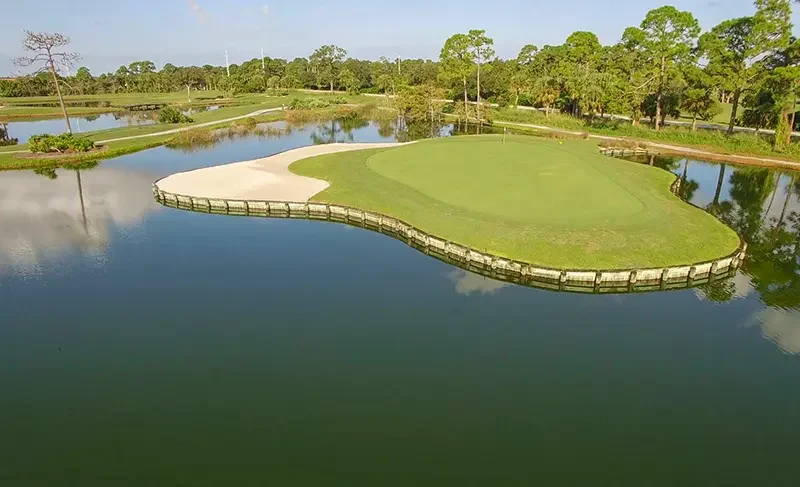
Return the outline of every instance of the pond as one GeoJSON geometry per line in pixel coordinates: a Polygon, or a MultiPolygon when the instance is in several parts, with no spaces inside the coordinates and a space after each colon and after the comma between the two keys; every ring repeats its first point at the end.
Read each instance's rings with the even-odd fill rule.
{"type": "Polygon", "coordinates": [[[551,292],[496,281],[449,266],[386,236],[349,226],[323,222],[207,215],[163,207],[152,199],[151,182],[173,172],[255,158],[311,143],[405,140],[410,134],[392,123],[345,120],[290,128],[279,137],[245,137],[194,150],[154,149],[110,160],[90,169],[0,173],[0,449],[3,485],[293,485],[437,483],[527,484],[534,478],[547,485],[797,485],[797,433],[800,429],[800,293],[797,252],[800,227],[799,179],[792,173],[676,159],[655,159],[652,163],[686,176],[686,199],[712,209],[751,240],[750,257],[736,277],[697,289],[625,295],[587,295],[551,292]]]}
{"type": "MultiPolygon", "coordinates": [[[[88,132],[121,127],[153,124],[157,122],[158,117],[156,111],[144,111],[140,112],[110,113],[103,114],[70,117],[70,124],[74,133],[88,132]]],[[[19,139],[19,144],[25,144],[31,136],[45,133],[50,134],[59,134],[66,131],[66,125],[63,118],[42,119],[44,120],[0,122],[3,126],[7,126],[8,137],[19,139]]]]}
{"type": "MultiPolygon", "coordinates": [[[[70,121],[73,133],[89,132],[122,127],[141,125],[148,125],[158,123],[159,110],[140,110],[138,111],[130,111],[70,117],[70,121]]],[[[30,136],[44,133],[53,134],[59,134],[66,131],[66,125],[63,118],[50,118],[41,120],[0,122],[0,126],[7,130],[7,138],[17,138],[19,144],[27,143],[30,136]]],[[[189,116],[208,111],[215,111],[221,107],[217,105],[206,105],[186,108],[182,113],[189,116]]]]}

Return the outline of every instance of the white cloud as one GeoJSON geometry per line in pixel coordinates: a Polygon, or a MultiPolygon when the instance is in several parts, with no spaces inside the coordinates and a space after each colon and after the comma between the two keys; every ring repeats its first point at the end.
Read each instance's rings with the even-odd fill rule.
{"type": "Polygon", "coordinates": [[[754,314],[749,323],[751,325],[760,325],[762,332],[762,336],[774,342],[785,352],[791,354],[800,354],[800,312],[776,309],[772,308],[766,308],[754,314]]]}
{"type": "Polygon", "coordinates": [[[468,295],[473,293],[488,294],[493,294],[503,288],[510,286],[510,284],[485,277],[463,270],[457,269],[448,274],[448,279],[455,283],[455,289],[458,294],[468,295]]]}
{"type": "Polygon", "coordinates": [[[270,12],[270,10],[268,5],[264,4],[265,5],[262,5],[260,9],[263,15],[267,16],[270,12]]]}
{"type": "Polygon", "coordinates": [[[104,255],[110,227],[118,229],[132,229],[141,221],[146,212],[158,210],[160,206],[153,201],[151,187],[154,175],[106,166],[99,167],[81,172],[84,206],[82,212],[76,172],[67,170],[59,170],[57,180],[51,180],[28,171],[7,172],[0,180],[0,274],[9,269],[24,274],[36,274],[42,263],[53,261],[64,253],[77,252],[96,257],[104,255]]]}

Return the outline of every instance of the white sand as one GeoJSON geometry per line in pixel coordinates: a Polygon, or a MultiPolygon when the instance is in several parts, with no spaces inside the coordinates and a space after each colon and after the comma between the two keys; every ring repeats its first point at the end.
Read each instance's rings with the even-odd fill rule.
{"type": "Polygon", "coordinates": [[[400,143],[348,143],[340,144],[317,145],[295,149],[259,159],[194,170],[169,176],[155,183],[158,189],[170,193],[200,198],[283,201],[304,202],[328,187],[329,183],[323,180],[295,175],[288,170],[289,165],[296,161],[318,155],[348,151],[392,147],[405,145],[400,143]]]}

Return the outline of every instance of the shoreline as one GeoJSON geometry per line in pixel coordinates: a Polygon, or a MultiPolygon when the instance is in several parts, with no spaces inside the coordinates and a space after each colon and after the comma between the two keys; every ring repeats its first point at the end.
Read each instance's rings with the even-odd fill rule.
{"type": "Polygon", "coordinates": [[[588,133],[588,138],[597,140],[641,144],[647,149],[656,149],[662,155],[678,155],[696,157],[702,160],[711,160],[717,162],[726,162],[734,164],[776,168],[782,168],[794,170],[800,170],[800,162],[752,155],[730,154],[687,146],[656,142],[645,139],[609,136],[590,132],[579,132],[572,130],[526,123],[497,120],[493,124],[502,127],[532,129],[552,133],[581,137],[588,133]]]}
{"type": "MultiPolygon", "coordinates": [[[[177,173],[155,181],[153,185],[154,195],[159,204],[185,210],[231,215],[285,218],[302,218],[352,224],[392,236],[427,254],[441,257],[448,262],[461,262],[469,268],[473,267],[522,281],[535,281],[543,285],[554,285],[562,291],[575,286],[580,293],[589,288],[598,293],[611,288],[617,292],[633,292],[642,287],[654,287],[663,291],[668,285],[688,287],[704,283],[739,267],[745,256],[747,245],[740,237],[738,247],[732,252],[714,259],[669,266],[616,269],[579,269],[550,267],[481,251],[418,229],[413,225],[393,216],[340,204],[308,201],[329,186],[327,181],[292,174],[288,168],[293,162],[318,155],[347,151],[403,145],[393,144],[335,144],[294,149],[265,158],[177,173]],[[231,190],[218,188],[226,180],[235,180],[238,187],[231,190]],[[288,181],[290,187],[281,189],[279,185],[288,181]],[[200,192],[192,185],[201,183],[200,192]],[[235,174],[223,174],[232,170],[235,174]]],[[[675,195],[680,177],[668,189],[675,195]]]]}
{"type": "MultiPolygon", "coordinates": [[[[738,153],[729,153],[711,146],[690,146],[641,138],[600,134],[589,131],[581,131],[528,123],[496,120],[490,126],[517,128],[523,131],[535,131],[567,135],[571,137],[586,137],[597,140],[634,144],[656,150],[661,154],[683,156],[718,162],[772,168],[777,168],[800,171],[800,162],[768,156],[751,155],[738,153]]],[[[102,144],[148,138],[165,138],[157,142],[152,141],[138,146],[130,146],[122,150],[109,150],[102,157],[98,154],[90,155],[77,154],[62,158],[15,157],[15,155],[30,152],[26,149],[0,149],[0,170],[28,169],[40,167],[68,166],[77,162],[84,162],[108,159],[129,153],[147,149],[162,145],[169,141],[166,136],[193,129],[226,124],[239,119],[259,116],[282,111],[281,107],[257,110],[247,114],[213,121],[198,123],[156,132],[119,137],[113,137],[114,128],[108,139],[94,141],[98,144],[102,144]]],[[[313,90],[298,90],[302,93],[314,93],[313,90]]],[[[386,98],[379,95],[374,98],[386,98]]]]}

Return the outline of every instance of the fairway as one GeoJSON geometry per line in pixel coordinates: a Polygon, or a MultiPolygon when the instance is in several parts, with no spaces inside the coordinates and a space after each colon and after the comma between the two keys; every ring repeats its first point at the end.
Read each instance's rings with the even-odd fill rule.
{"type": "Polygon", "coordinates": [[[668,190],[675,177],[666,171],[600,155],[595,144],[587,141],[562,141],[510,135],[503,144],[502,136],[488,135],[427,140],[396,148],[348,152],[320,156],[295,162],[290,168],[296,174],[327,180],[331,186],[311,199],[341,204],[379,212],[407,221],[422,230],[477,249],[544,266],[596,269],[677,265],[714,259],[732,253],[740,243],[736,234],[712,216],[679,200],[668,190]]]}

